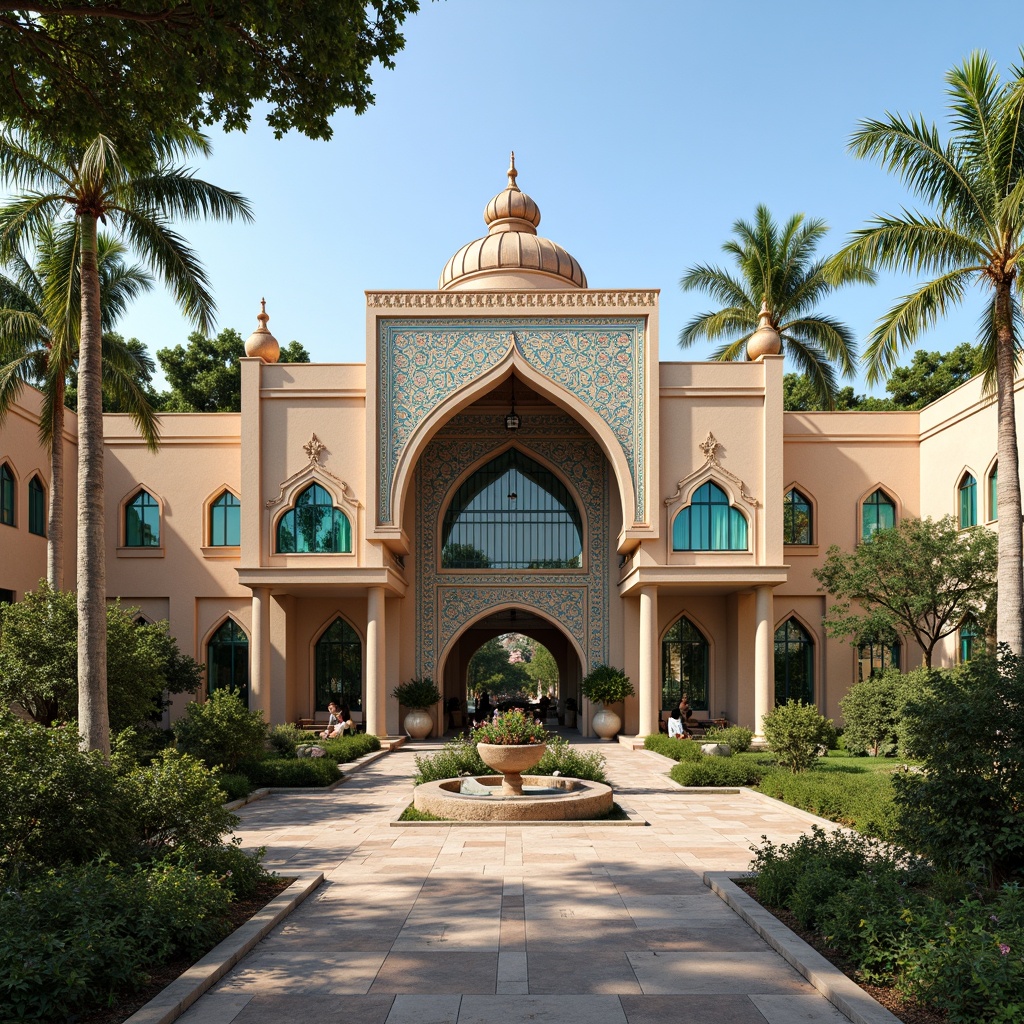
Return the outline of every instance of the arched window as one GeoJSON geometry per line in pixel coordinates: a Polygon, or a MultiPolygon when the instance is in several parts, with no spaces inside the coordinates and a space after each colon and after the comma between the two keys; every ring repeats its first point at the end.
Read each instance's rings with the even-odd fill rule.
{"type": "Polygon", "coordinates": [[[693,493],[690,505],[680,510],[673,523],[673,551],[747,550],[747,522],[741,511],[729,504],[729,499],[723,490],[708,480],[693,493]]]}
{"type": "Polygon", "coordinates": [[[348,706],[351,711],[362,711],[362,648],[359,636],[350,624],[339,616],[321,636],[315,645],[315,690],[316,710],[325,711],[330,701],[335,700],[348,706]]]}
{"type": "Polygon", "coordinates": [[[989,491],[989,519],[995,522],[998,518],[998,462],[992,469],[988,477],[989,491]]]}
{"type": "Polygon", "coordinates": [[[451,569],[558,569],[582,567],[582,518],[571,493],[556,475],[514,447],[501,454],[468,477],[456,491],[443,519],[441,567],[451,569]]]}
{"type": "Polygon", "coordinates": [[[207,646],[207,679],[209,691],[230,687],[238,690],[243,703],[248,707],[249,695],[249,661],[248,640],[242,629],[234,620],[229,618],[214,633],[207,646]]]}
{"type": "Polygon", "coordinates": [[[962,530],[977,525],[977,483],[975,477],[969,473],[965,473],[961,480],[958,488],[959,502],[959,525],[962,530]]]}
{"type": "Polygon", "coordinates": [[[979,651],[983,637],[983,633],[974,618],[969,616],[961,624],[959,628],[959,654],[961,663],[970,661],[979,651]]]}
{"type": "Polygon", "coordinates": [[[896,505],[880,487],[870,495],[864,502],[862,506],[862,541],[868,541],[877,530],[891,528],[895,525],[896,505]]]}
{"type": "Polygon", "coordinates": [[[277,553],[346,553],[352,550],[351,525],[346,515],[334,505],[331,497],[325,489],[317,484],[312,484],[299,494],[293,507],[280,518],[277,528],[277,553]]]}
{"type": "Polygon", "coordinates": [[[15,485],[13,475],[8,465],[5,463],[0,465],[0,523],[10,526],[15,526],[15,485]]]}
{"type": "Polygon", "coordinates": [[[226,490],[210,505],[209,516],[209,528],[210,546],[240,546],[240,501],[234,494],[226,490]]]}
{"type": "Polygon", "coordinates": [[[687,694],[692,710],[708,710],[709,644],[701,632],[687,617],[681,617],[668,630],[662,642],[662,710],[669,710],[677,706],[683,693],[687,694]]]}
{"type": "Polygon", "coordinates": [[[899,669],[901,665],[901,645],[898,641],[890,645],[879,643],[873,643],[863,644],[858,647],[858,679],[862,681],[876,675],[883,673],[886,669],[893,668],[899,669]]]}
{"type": "Polygon", "coordinates": [[[789,699],[799,700],[808,704],[814,701],[814,644],[810,636],[797,620],[789,618],[776,630],[774,640],[775,680],[775,704],[785,704],[789,699]]]}
{"type": "Polygon", "coordinates": [[[144,489],[139,491],[125,508],[125,547],[160,547],[160,508],[158,502],[144,489]]]}
{"type": "Polygon", "coordinates": [[[808,545],[813,543],[813,509],[811,503],[801,492],[794,488],[787,492],[784,498],[784,544],[793,545],[808,545]]]}
{"type": "Polygon", "coordinates": [[[29,507],[28,505],[29,516],[28,525],[30,533],[45,537],[46,533],[46,500],[45,489],[38,476],[33,476],[29,483],[28,490],[29,507]]]}

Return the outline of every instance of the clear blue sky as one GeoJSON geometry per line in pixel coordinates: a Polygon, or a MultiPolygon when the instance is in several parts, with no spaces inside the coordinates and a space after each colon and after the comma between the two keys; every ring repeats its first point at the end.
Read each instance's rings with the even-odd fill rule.
{"type": "MultiPolygon", "coordinates": [[[[424,0],[422,11],[408,20],[396,70],[376,72],[376,104],[361,116],[339,112],[331,142],[313,142],[293,133],[278,142],[257,111],[247,134],[213,132],[214,156],[197,169],[200,176],[248,196],[256,211],[255,225],[184,225],[210,273],[219,308],[219,324],[249,335],[263,295],[279,341],[300,340],[317,361],[364,361],[364,288],[434,288],[446,260],[462,244],[483,234],[482,208],[504,184],[509,149],[516,150],[520,186],[541,206],[541,230],[578,258],[592,287],[661,288],[661,359],[707,358],[708,348],[679,351],[679,327],[710,300],[677,287],[683,269],[696,262],[716,261],[733,222],[766,202],[779,219],[798,211],[825,218],[833,230],[825,242],[834,246],[872,214],[896,209],[908,198],[899,185],[872,164],[850,157],[845,146],[856,121],[892,110],[944,118],[945,72],[974,48],[986,49],[1005,71],[1024,41],[1024,6],[1017,0],[976,5],[957,0],[864,0],[855,4],[751,0],[711,3],[682,0],[424,0]]],[[[190,329],[161,289],[135,304],[118,329],[156,349],[185,341],[190,329]]],[[[828,308],[864,338],[877,318],[912,282],[892,278],[837,294],[828,308]]],[[[980,296],[926,339],[926,346],[943,350],[974,337],[980,296]]]]}

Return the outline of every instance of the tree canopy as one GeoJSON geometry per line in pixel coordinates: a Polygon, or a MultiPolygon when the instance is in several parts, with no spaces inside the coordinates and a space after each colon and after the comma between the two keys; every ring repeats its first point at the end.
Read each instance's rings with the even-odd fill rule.
{"type": "Polygon", "coordinates": [[[961,531],[951,515],[938,520],[906,518],[890,529],[879,530],[849,553],[834,545],[829,548],[824,564],[812,574],[835,600],[824,619],[825,631],[833,638],[850,640],[852,644],[891,643],[901,637],[912,638],[923,651],[926,665],[930,667],[934,650],[940,640],[956,631],[969,615],[982,622],[990,615],[996,594],[997,538],[983,526],[961,531]]]}
{"type": "Polygon", "coordinates": [[[293,128],[311,138],[331,138],[330,116],[341,107],[362,113],[374,100],[370,70],[375,61],[390,69],[405,40],[399,30],[408,15],[418,10],[418,0],[213,0],[199,5],[188,0],[84,0],[74,3],[0,3],[0,47],[11,56],[0,82],[0,120],[33,126],[51,138],[81,144],[102,133],[116,138],[123,154],[172,121],[183,120],[195,128],[220,122],[226,130],[247,128],[254,102],[268,103],[267,121],[278,137],[293,128]]]}

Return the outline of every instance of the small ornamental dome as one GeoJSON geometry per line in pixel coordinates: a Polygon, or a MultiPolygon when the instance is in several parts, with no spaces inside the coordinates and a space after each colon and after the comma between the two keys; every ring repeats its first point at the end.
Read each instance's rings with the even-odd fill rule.
{"type": "Polygon", "coordinates": [[[752,361],[764,355],[776,355],[780,353],[782,348],[781,335],[771,324],[771,316],[766,299],[764,299],[759,314],[759,326],[747,341],[747,351],[748,359],[752,361]]]}
{"type": "Polygon", "coordinates": [[[265,299],[261,299],[261,313],[256,316],[261,325],[250,335],[245,344],[245,350],[246,356],[259,358],[268,363],[275,363],[279,360],[280,350],[279,343],[266,326],[270,318],[265,309],[266,304],[265,299]]]}
{"type": "Polygon", "coordinates": [[[462,290],[496,288],[587,288],[586,278],[578,262],[558,244],[537,234],[541,214],[535,201],[519,189],[516,183],[517,173],[512,152],[506,188],[487,204],[484,213],[488,234],[465,245],[447,262],[437,285],[441,290],[462,290]]]}

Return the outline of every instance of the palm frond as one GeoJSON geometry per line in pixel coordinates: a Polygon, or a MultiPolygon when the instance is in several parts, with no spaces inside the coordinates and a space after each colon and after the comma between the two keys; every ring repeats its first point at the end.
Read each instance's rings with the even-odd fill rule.
{"type": "Polygon", "coordinates": [[[738,332],[748,337],[758,322],[748,309],[739,309],[732,307],[697,315],[686,324],[680,333],[679,340],[680,347],[687,348],[701,339],[714,340],[731,334],[734,338],[738,332]]]}
{"type": "Polygon", "coordinates": [[[102,349],[104,384],[121,408],[129,414],[151,451],[156,451],[159,445],[160,430],[157,414],[150,403],[149,398],[139,383],[140,372],[145,369],[133,353],[115,336],[105,334],[102,341],[102,349]]]}
{"type": "Polygon", "coordinates": [[[860,260],[870,265],[916,274],[944,273],[968,265],[975,270],[981,270],[988,264],[991,254],[983,243],[939,220],[904,210],[902,217],[884,215],[873,219],[868,226],[854,232],[850,241],[837,255],[836,259],[860,260]]]}
{"type": "Polygon", "coordinates": [[[857,343],[852,331],[844,324],[834,318],[822,315],[802,317],[780,325],[779,331],[783,341],[784,351],[789,351],[794,340],[822,352],[829,361],[838,364],[844,377],[852,378],[856,375],[855,361],[857,357],[857,343]]]}
{"type": "Polygon", "coordinates": [[[712,352],[710,358],[719,361],[736,361],[746,359],[746,346],[752,332],[748,332],[746,335],[734,341],[721,346],[712,352]]]}
{"type": "MultiPolygon", "coordinates": [[[[997,380],[997,357],[999,340],[997,331],[996,310],[996,297],[994,291],[979,318],[977,339],[982,352],[983,390],[987,395],[995,392],[997,380]]],[[[1011,313],[1013,325],[1014,362],[1015,372],[1024,359],[1024,310],[1018,298],[1011,294],[1011,313]]]]}
{"type": "Polygon", "coordinates": [[[136,208],[146,208],[165,218],[199,219],[208,217],[229,221],[238,218],[248,223],[254,221],[251,205],[241,194],[218,187],[195,177],[190,169],[182,167],[160,168],[157,173],[136,178],[126,184],[118,204],[136,208]]]}
{"type": "Polygon", "coordinates": [[[826,352],[811,340],[791,335],[784,340],[784,353],[808,379],[818,402],[824,410],[831,410],[835,408],[835,396],[838,390],[838,382],[826,352]]]}
{"type": "Polygon", "coordinates": [[[47,224],[56,219],[68,201],[66,197],[58,194],[30,191],[10,200],[0,210],[0,259],[9,259],[17,252],[28,248],[30,242],[44,230],[47,224]]]}
{"type": "Polygon", "coordinates": [[[711,265],[698,264],[688,269],[680,280],[680,287],[686,291],[696,290],[704,292],[717,301],[730,306],[742,308],[748,306],[756,310],[761,303],[744,288],[743,284],[721,268],[711,265]]]}

